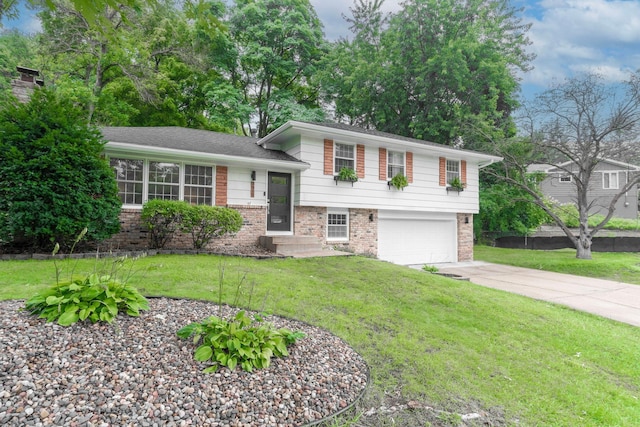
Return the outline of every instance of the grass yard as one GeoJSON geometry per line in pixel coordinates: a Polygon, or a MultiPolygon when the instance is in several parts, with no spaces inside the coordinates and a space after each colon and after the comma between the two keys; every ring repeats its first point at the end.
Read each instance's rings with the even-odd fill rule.
{"type": "MultiPolygon", "coordinates": [[[[199,255],[195,256],[157,256],[139,259],[133,265],[135,273],[129,280],[145,294],[218,300],[220,269],[225,268],[222,301],[295,318],[325,328],[344,339],[366,359],[371,369],[372,385],[356,413],[340,417],[330,426],[462,426],[460,416],[423,410],[407,410],[388,415],[366,416],[361,413],[372,407],[389,406],[413,401],[458,414],[481,412],[484,418],[474,421],[465,421],[466,425],[569,426],[637,426],[640,422],[640,329],[566,308],[362,257],[260,260],[199,255]]],[[[26,298],[56,280],[52,261],[0,261],[0,299],[26,298]]],[[[478,260],[495,256],[508,263],[507,253],[492,252],[493,248],[480,248],[478,260]]],[[[94,267],[94,260],[80,260],[75,267],[75,272],[90,272],[94,267]]]]}
{"type": "Polygon", "coordinates": [[[592,252],[592,260],[583,260],[577,259],[575,249],[567,249],[543,251],[539,250],[523,250],[499,248],[487,246],[475,246],[474,251],[474,256],[476,260],[498,263],[528,268],[539,269],[582,276],[606,279],[635,284],[640,284],[640,253],[614,253],[592,252]]]}

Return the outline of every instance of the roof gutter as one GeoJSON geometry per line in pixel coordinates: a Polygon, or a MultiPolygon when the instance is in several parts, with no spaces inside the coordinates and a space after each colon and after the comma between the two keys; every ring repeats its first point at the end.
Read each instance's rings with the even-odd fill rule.
{"type": "Polygon", "coordinates": [[[138,154],[150,157],[156,156],[165,159],[167,155],[181,160],[189,159],[197,162],[210,161],[222,165],[228,165],[254,167],[259,164],[266,167],[283,168],[302,171],[310,168],[310,164],[305,162],[297,162],[281,160],[275,160],[217,154],[156,147],[152,147],[127,143],[116,142],[108,141],[104,150],[107,154],[126,155],[138,154]]]}

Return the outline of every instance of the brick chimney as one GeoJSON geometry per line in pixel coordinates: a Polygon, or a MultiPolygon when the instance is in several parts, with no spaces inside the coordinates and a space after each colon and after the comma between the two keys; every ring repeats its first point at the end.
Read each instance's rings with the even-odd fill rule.
{"type": "Polygon", "coordinates": [[[40,74],[38,70],[31,69],[19,66],[15,67],[20,74],[20,78],[16,79],[11,82],[13,95],[14,94],[20,102],[25,103],[29,101],[31,94],[36,85],[43,86],[44,84],[43,80],[38,78],[40,74]]]}

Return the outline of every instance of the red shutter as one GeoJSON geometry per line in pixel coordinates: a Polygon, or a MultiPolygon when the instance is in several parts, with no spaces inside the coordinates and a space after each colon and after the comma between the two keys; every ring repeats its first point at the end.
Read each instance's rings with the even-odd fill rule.
{"type": "Polygon", "coordinates": [[[224,166],[216,166],[216,175],[215,192],[216,190],[215,199],[215,206],[227,206],[227,176],[228,168],[224,166]]]}
{"type": "Polygon", "coordinates": [[[361,144],[358,144],[356,148],[357,148],[356,161],[356,170],[358,178],[361,179],[365,178],[365,146],[361,144]]]}
{"type": "Polygon", "coordinates": [[[463,160],[461,162],[461,182],[464,184],[468,183],[467,182],[467,162],[463,160]]]}
{"type": "Polygon", "coordinates": [[[383,148],[379,148],[379,179],[382,180],[386,180],[387,178],[387,150],[383,148]]]}
{"type": "Polygon", "coordinates": [[[442,186],[446,186],[446,158],[440,156],[439,161],[439,185],[442,186]]]}
{"type": "Polygon", "coordinates": [[[411,152],[406,152],[406,174],[408,182],[409,183],[413,183],[413,153],[411,152]]]}
{"type": "Polygon", "coordinates": [[[325,139],[324,142],[324,175],[333,175],[334,171],[333,152],[334,154],[333,144],[333,140],[325,139]]]}

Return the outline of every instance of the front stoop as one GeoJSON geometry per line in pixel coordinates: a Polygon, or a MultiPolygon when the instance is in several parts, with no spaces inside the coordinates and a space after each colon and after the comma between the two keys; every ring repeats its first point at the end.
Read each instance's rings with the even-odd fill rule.
{"type": "Polygon", "coordinates": [[[284,255],[292,255],[314,252],[319,252],[323,250],[322,243],[316,237],[310,236],[260,236],[259,242],[261,246],[277,254],[284,255]]]}

